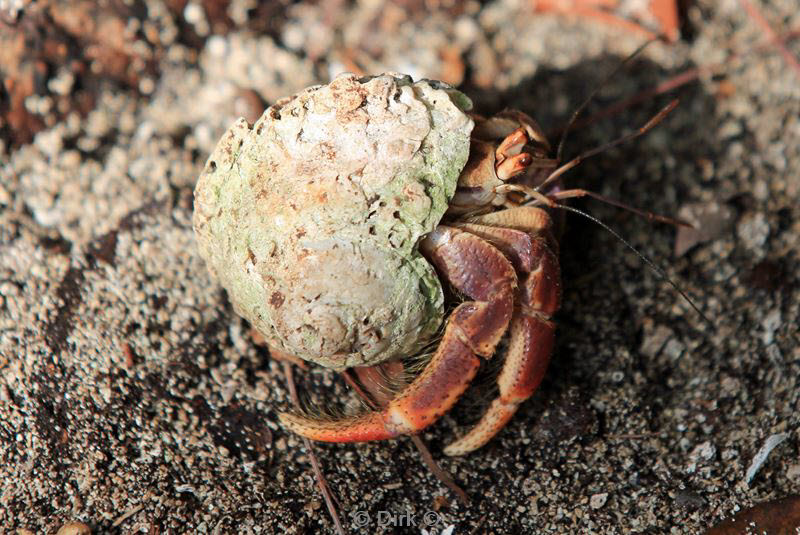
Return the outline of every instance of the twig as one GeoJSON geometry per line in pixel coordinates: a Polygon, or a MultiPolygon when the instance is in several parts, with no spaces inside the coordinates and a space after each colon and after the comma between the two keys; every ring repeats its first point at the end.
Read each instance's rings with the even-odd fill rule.
{"type": "MultiPolygon", "coordinates": [[[[469,498],[465,491],[455,482],[450,474],[438,465],[423,440],[417,435],[411,435],[412,441],[416,447],[429,470],[446,486],[455,493],[461,502],[465,505],[469,505],[469,498]]],[[[356,392],[372,410],[380,410],[379,404],[375,401],[369,393],[364,390],[358,382],[352,375],[350,370],[345,370],[342,374],[345,380],[356,392]]]]}
{"type": "Polygon", "coordinates": [[[776,47],[786,62],[795,72],[800,79],[800,62],[788,49],[785,44],[783,39],[775,32],[769,23],[756,6],[748,0],[740,0],[740,2],[749,15],[762,29],[771,43],[776,47]]]}
{"type": "Polygon", "coordinates": [[[348,369],[341,373],[345,381],[359,396],[367,405],[371,410],[379,410],[378,405],[373,398],[352,375],[351,369],[348,369]]]}
{"type": "MultiPolygon", "coordinates": [[[[616,115],[622,111],[649,100],[658,95],[674,90],[695,80],[705,73],[712,72],[716,69],[721,68],[723,64],[716,64],[691,68],[673,77],[668,79],[649,89],[645,89],[629,98],[617,102],[607,107],[585,119],[576,121],[570,129],[577,129],[585,127],[608,117],[616,115]]],[[[555,130],[547,135],[551,136],[560,134],[564,127],[555,130]]]]}
{"type": "Polygon", "coordinates": [[[480,519],[478,523],[475,527],[470,533],[470,535],[477,535],[485,522],[486,522],[486,515],[484,514],[480,519]]]}
{"type": "MultiPolygon", "coordinates": [[[[330,515],[334,523],[336,530],[339,535],[345,535],[345,531],[340,521],[333,497],[314,451],[313,445],[308,438],[302,437],[308,453],[316,479],[318,487],[323,497],[330,515]]],[[[286,361],[282,361],[284,373],[289,389],[291,398],[294,405],[299,408],[300,404],[299,399],[293,377],[292,364],[286,361]]]]}
{"type": "Polygon", "coordinates": [[[463,489],[455,482],[450,474],[442,468],[436,462],[422,439],[419,435],[411,435],[411,439],[417,448],[423,460],[434,475],[438,478],[449,488],[453,491],[464,505],[470,505],[469,497],[463,489]]]}
{"type": "MultiPolygon", "coordinates": [[[[750,50],[733,52],[726,57],[724,61],[690,68],[648,89],[643,90],[629,98],[617,102],[584,119],[574,121],[568,129],[573,130],[586,127],[603,119],[616,115],[625,110],[652,99],[656,96],[667,93],[694,81],[704,75],[723,70],[728,63],[749,53],[764,51],[776,45],[773,41],[757,46],[750,50]]],[[[795,29],[775,37],[777,44],[800,36],[800,29],[795,29]]],[[[547,133],[548,138],[554,138],[562,134],[566,126],[562,126],[547,133]]]]}
{"type": "Polygon", "coordinates": [[[631,433],[615,434],[607,435],[606,438],[610,440],[638,440],[661,437],[665,436],[665,433],[659,433],[651,432],[649,433],[631,433]]]}
{"type": "Polygon", "coordinates": [[[127,520],[127,519],[136,514],[144,508],[144,504],[140,504],[130,510],[119,517],[113,522],[111,527],[113,528],[117,527],[127,520]]]}

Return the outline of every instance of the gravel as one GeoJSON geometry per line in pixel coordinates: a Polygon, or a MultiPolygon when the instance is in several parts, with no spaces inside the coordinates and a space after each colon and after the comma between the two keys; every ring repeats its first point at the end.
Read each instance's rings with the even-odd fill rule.
{"type": "MultiPolygon", "coordinates": [[[[278,427],[277,412],[291,404],[281,368],[255,340],[208,274],[196,250],[191,224],[193,184],[217,139],[238,116],[257,117],[265,105],[345,69],[397,70],[458,83],[487,114],[511,106],[523,109],[553,131],[642,38],[593,21],[537,14],[522,0],[443,4],[430,15],[411,1],[389,7],[376,0],[352,5],[332,0],[294,4],[270,19],[243,0],[214,3],[147,0],[137,17],[158,16],[166,41],[151,36],[146,86],[95,75],[91,87],[68,68],[54,70],[42,98],[92,91],[92,107],[77,106],[39,122],[30,142],[6,138],[0,149],[0,530],[54,533],[68,521],[85,523],[96,533],[282,533],[333,532],[302,441],[278,427]]],[[[490,396],[491,377],[479,378],[471,396],[423,435],[433,454],[473,498],[465,507],[424,467],[410,440],[362,445],[314,446],[349,532],[421,532],[397,525],[408,514],[460,533],[695,533],[754,503],[800,492],[800,339],[800,82],[778,53],[758,46],[765,38],[734,1],[701,0],[688,10],[691,40],[653,45],[601,89],[587,116],[693,67],[725,63],[674,92],[682,103],[654,132],[595,157],[567,175],[567,181],[657,213],[678,216],[682,207],[717,206],[726,219],[675,257],[675,231],[595,201],[578,201],[572,205],[601,218],[663,269],[710,319],[706,321],[610,233],[571,213],[561,248],[565,288],[554,359],[543,386],[492,443],[466,458],[444,458],[441,447],[474,418],[490,396]],[[786,434],[785,440],[768,455],[748,484],[745,472],[769,437],[786,434]]],[[[565,151],[569,157],[642,124],[672,97],[663,94],[570,134],[565,151]]],[[[301,393],[313,404],[346,403],[354,398],[332,373],[315,368],[295,373],[301,393]]],[[[794,0],[777,0],[762,8],[771,22],[784,30],[800,24],[794,0]]],[[[24,16],[27,2],[11,2],[16,17],[24,16]]]]}

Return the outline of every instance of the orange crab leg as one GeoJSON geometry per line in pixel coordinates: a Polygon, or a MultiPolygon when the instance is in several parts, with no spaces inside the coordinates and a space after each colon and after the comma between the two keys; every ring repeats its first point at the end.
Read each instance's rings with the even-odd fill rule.
{"type": "Polygon", "coordinates": [[[351,419],[325,421],[299,415],[282,413],[280,417],[283,424],[292,431],[311,439],[332,442],[352,442],[383,439],[418,432],[435,421],[454,404],[468,386],[478,370],[480,360],[477,355],[489,358],[509,324],[513,310],[513,298],[517,281],[513,267],[503,254],[479,237],[454,228],[440,226],[422,242],[422,251],[455,288],[473,299],[458,306],[451,315],[438,349],[424,370],[382,411],[370,412],[351,419]]]}
{"type": "Polygon", "coordinates": [[[384,418],[381,413],[371,412],[355,418],[336,420],[321,420],[294,413],[280,412],[279,417],[282,425],[295,433],[313,440],[328,442],[360,442],[389,439],[398,435],[384,424],[384,418]]]}
{"type": "Polygon", "coordinates": [[[560,306],[560,278],[558,260],[549,243],[551,223],[545,211],[522,207],[502,211],[475,218],[478,223],[464,224],[461,228],[485,237],[509,256],[517,269],[526,274],[517,292],[517,308],[511,326],[511,333],[506,361],[497,380],[500,393],[475,427],[464,436],[447,446],[444,451],[448,455],[461,455],[481,447],[503,428],[522,402],[529,398],[541,383],[548,365],[554,342],[555,325],[549,319],[560,306]],[[487,226],[483,223],[503,224],[525,228],[526,233],[509,228],[487,226]]]}
{"type": "Polygon", "coordinates": [[[500,396],[493,401],[478,423],[467,434],[445,447],[444,453],[449,456],[466,454],[484,445],[506,425],[521,403],[530,397],[540,384],[548,365],[554,339],[554,325],[550,322],[531,317],[521,315],[515,317],[512,323],[509,347],[509,356],[498,378],[500,396]]]}
{"type": "MultiPolygon", "coordinates": [[[[559,248],[558,242],[555,238],[552,220],[547,211],[541,208],[530,206],[519,206],[512,208],[498,211],[478,216],[472,219],[475,223],[490,228],[494,234],[502,228],[506,230],[511,229],[522,231],[532,236],[541,236],[545,238],[551,250],[557,253],[559,248]]],[[[499,238],[493,239],[480,232],[474,232],[486,239],[505,252],[499,238]]],[[[515,266],[519,271],[520,267],[515,266]]],[[[464,224],[459,226],[463,228],[464,224]]]]}

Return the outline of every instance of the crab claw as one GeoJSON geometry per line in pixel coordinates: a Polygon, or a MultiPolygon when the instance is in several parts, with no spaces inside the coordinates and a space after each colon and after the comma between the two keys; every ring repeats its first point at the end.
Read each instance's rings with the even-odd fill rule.
{"type": "Polygon", "coordinates": [[[521,127],[516,130],[504,138],[495,150],[495,157],[497,162],[501,162],[507,158],[507,157],[519,154],[524,146],[528,141],[528,137],[524,128],[521,127]]]}
{"type": "Polygon", "coordinates": [[[505,181],[524,172],[532,163],[533,159],[529,153],[521,153],[510,157],[497,165],[496,172],[499,179],[505,181]]]}

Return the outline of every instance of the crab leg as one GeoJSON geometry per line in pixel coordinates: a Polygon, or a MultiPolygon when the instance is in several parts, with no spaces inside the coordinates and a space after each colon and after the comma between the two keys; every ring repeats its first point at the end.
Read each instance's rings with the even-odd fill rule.
{"type": "Polygon", "coordinates": [[[500,389],[500,396],[493,401],[478,423],[467,434],[445,447],[444,453],[451,456],[463,455],[483,446],[503,428],[514,414],[522,402],[529,398],[538,387],[546,371],[554,339],[554,325],[548,321],[519,314],[512,322],[508,357],[498,378],[498,385],[500,389]]]}
{"type": "Polygon", "coordinates": [[[547,211],[541,208],[529,206],[522,206],[516,208],[501,210],[477,216],[471,219],[471,222],[485,226],[498,228],[502,227],[519,230],[532,234],[541,234],[552,230],[552,221],[547,211]]]}
{"type": "Polygon", "coordinates": [[[505,426],[522,402],[529,398],[538,387],[545,373],[553,347],[555,326],[549,319],[560,306],[560,281],[558,260],[548,243],[551,223],[542,210],[530,211],[527,206],[488,214],[475,220],[487,223],[498,223],[525,228],[526,232],[505,227],[496,227],[472,223],[460,225],[463,229],[483,237],[493,243],[509,257],[518,271],[527,274],[522,280],[517,293],[517,306],[512,323],[507,357],[497,381],[500,393],[479,422],[470,432],[445,448],[444,452],[449,455],[461,455],[481,447],[505,426]]]}
{"type": "MultiPolygon", "coordinates": [[[[489,227],[489,231],[480,232],[474,228],[469,228],[469,224],[463,224],[458,226],[478,235],[489,241],[509,256],[504,247],[508,247],[498,233],[510,230],[522,231],[531,237],[540,236],[545,238],[550,249],[557,253],[559,245],[554,236],[554,226],[551,218],[547,211],[541,208],[525,205],[489,213],[472,218],[472,222],[485,229],[489,227]]],[[[528,273],[531,268],[525,269],[515,265],[515,269],[528,273]]]]}
{"type": "Polygon", "coordinates": [[[453,228],[440,226],[421,243],[422,251],[455,288],[472,299],[459,305],[450,316],[438,349],[422,373],[380,412],[370,412],[352,419],[327,421],[294,414],[281,413],[280,417],[283,424],[291,430],[310,439],[331,442],[352,442],[383,439],[418,432],[434,422],[456,402],[474,377],[480,364],[479,356],[490,357],[509,324],[513,310],[513,300],[517,282],[514,268],[502,253],[478,236],[453,228]]]}

